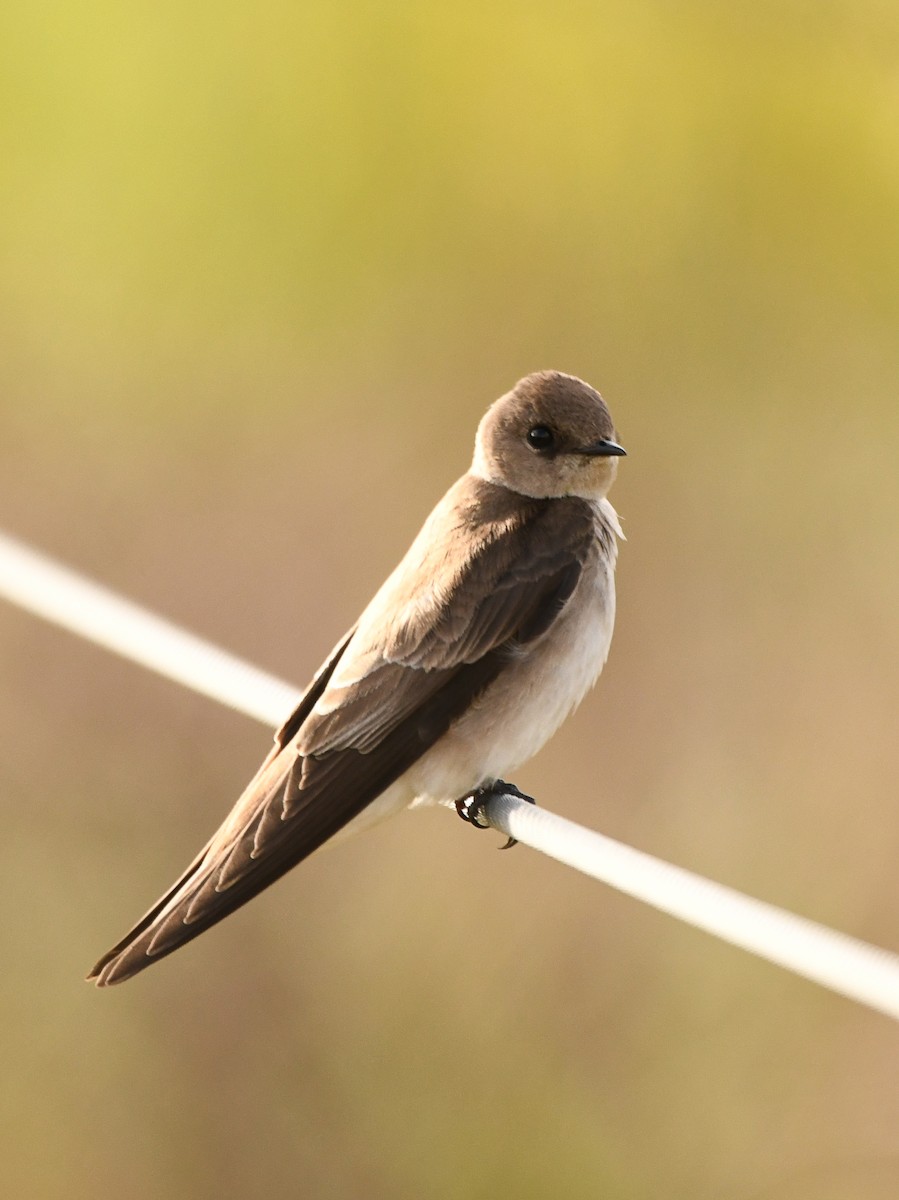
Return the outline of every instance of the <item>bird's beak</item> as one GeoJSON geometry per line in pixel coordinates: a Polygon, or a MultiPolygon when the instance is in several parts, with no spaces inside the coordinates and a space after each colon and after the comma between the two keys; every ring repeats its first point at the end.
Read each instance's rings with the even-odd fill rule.
{"type": "Polygon", "coordinates": [[[599,457],[600,456],[626,456],[625,449],[613,441],[609,440],[600,440],[590,445],[578,448],[575,452],[582,455],[599,457]]]}

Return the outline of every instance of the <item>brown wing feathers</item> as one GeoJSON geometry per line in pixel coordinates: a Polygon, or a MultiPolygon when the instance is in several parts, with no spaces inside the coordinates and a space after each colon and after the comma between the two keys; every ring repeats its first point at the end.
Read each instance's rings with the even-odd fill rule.
{"type": "MultiPolygon", "coordinates": [[[[501,523],[502,535],[484,541],[482,553],[467,563],[453,590],[390,646],[374,669],[340,696],[338,707],[324,712],[315,709],[343,655],[353,651],[352,631],[339,645],[280,732],[277,744],[223,826],[185,873],[118,945],[100,960],[90,976],[103,985],[123,980],[202,932],[257,894],[337,832],[410,767],[500,673],[513,645],[524,645],[546,631],[573,591],[593,538],[592,514],[581,500],[534,501],[523,505],[517,496],[514,518],[501,523]]],[[[494,506],[505,498],[487,495],[494,506]]]]}

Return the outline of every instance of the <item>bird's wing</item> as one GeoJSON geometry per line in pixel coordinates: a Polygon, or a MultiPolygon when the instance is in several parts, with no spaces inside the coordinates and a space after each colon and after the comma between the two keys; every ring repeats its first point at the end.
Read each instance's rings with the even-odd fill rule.
{"type": "Polygon", "coordinates": [[[222,826],[180,879],[119,944],[100,960],[90,976],[102,984],[120,981],[167,954],[250,899],[338,831],[404,773],[499,674],[508,660],[549,629],[573,592],[593,544],[595,528],[590,506],[576,499],[531,501],[478,481],[453,499],[462,518],[451,532],[476,549],[462,556],[446,543],[429,544],[428,525],[383,591],[391,620],[366,624],[366,614],[335,650],[277,736],[275,747],[222,826]],[[424,579],[418,594],[409,593],[407,565],[424,579]],[[427,575],[421,572],[423,554],[430,562],[427,575]]]}

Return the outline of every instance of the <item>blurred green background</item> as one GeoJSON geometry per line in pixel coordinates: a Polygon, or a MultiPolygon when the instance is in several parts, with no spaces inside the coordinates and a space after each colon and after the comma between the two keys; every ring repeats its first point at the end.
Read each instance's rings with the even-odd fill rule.
{"type": "MultiPolygon", "coordinates": [[[[0,521],[10,531],[301,684],[393,565],[437,496],[467,465],[475,425],[486,405],[527,371],[551,366],[584,376],[605,393],[627,450],[613,498],[624,519],[616,642],[602,684],[517,782],[549,807],[650,851],[879,943],[897,947],[899,739],[899,8],[885,1],[421,4],[336,1],[135,5],[49,0],[0,11],[0,521]]],[[[230,805],[270,744],[266,730],[5,606],[0,609],[3,979],[2,1194],[41,1200],[270,1197],[885,1200],[899,1194],[899,1051],[890,1022],[645,909],[523,848],[508,855],[443,812],[416,813],[315,858],[225,924],[123,988],[99,994],[80,978],[184,866],[230,805]]]]}

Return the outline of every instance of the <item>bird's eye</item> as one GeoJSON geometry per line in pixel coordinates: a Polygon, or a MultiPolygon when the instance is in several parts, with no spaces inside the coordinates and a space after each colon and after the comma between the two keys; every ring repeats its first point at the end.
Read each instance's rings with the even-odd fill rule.
{"type": "Polygon", "coordinates": [[[551,450],[555,443],[555,436],[552,430],[545,426],[540,425],[530,429],[526,438],[528,444],[530,448],[538,452],[545,452],[551,450]]]}

